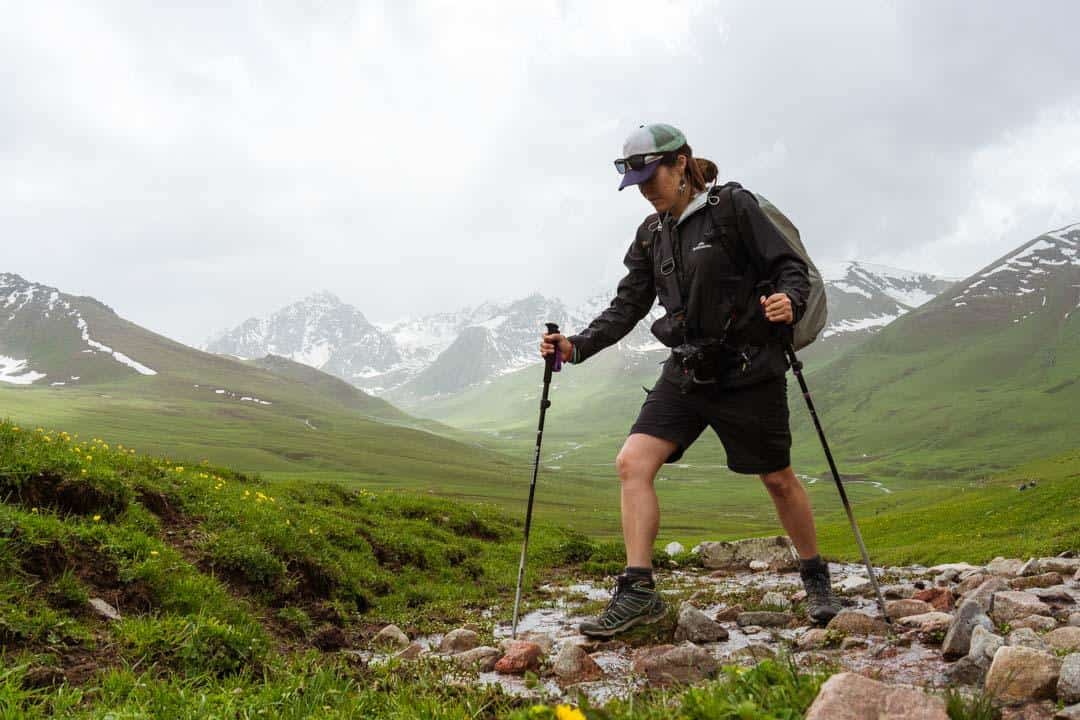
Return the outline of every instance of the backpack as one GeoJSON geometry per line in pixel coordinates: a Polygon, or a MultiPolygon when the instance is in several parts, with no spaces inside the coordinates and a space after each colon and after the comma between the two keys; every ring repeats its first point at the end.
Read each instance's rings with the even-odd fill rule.
{"type": "MultiPolygon", "coordinates": [[[[684,301],[671,258],[673,251],[670,234],[670,221],[665,224],[657,213],[648,217],[639,229],[638,240],[647,251],[661,253],[661,282],[658,288],[668,314],[653,323],[653,334],[670,348],[683,342],[684,301]]],[[[778,208],[761,195],[747,190],[790,247],[807,265],[810,290],[803,313],[793,329],[793,348],[798,351],[815,341],[827,322],[827,306],[823,280],[820,273],[806,251],[796,227],[778,208]]],[[[734,226],[736,232],[734,193],[744,188],[737,182],[729,182],[709,188],[707,200],[710,222],[717,226],[734,226]]],[[[736,293],[737,297],[748,297],[757,290],[751,268],[744,268],[744,281],[736,293]]],[[[725,244],[725,249],[736,263],[743,254],[725,244]]]]}

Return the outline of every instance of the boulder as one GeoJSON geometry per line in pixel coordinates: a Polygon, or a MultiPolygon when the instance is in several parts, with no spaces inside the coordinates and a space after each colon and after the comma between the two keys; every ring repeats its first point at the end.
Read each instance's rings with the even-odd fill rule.
{"type": "Polygon", "coordinates": [[[118,610],[101,598],[90,598],[88,602],[91,609],[97,614],[107,620],[112,621],[117,621],[122,619],[118,610]]]}
{"type": "Polygon", "coordinates": [[[993,597],[996,593],[1009,590],[1008,584],[1000,578],[995,577],[991,577],[978,586],[977,588],[964,596],[962,600],[970,599],[979,603],[985,613],[989,614],[991,610],[993,601],[993,597]]]}
{"type": "Polygon", "coordinates": [[[496,648],[488,646],[480,646],[451,656],[450,660],[460,667],[467,670],[475,670],[481,672],[489,672],[493,670],[502,655],[501,651],[496,648]]]}
{"type": "Polygon", "coordinates": [[[735,605],[719,610],[713,618],[718,622],[726,622],[735,621],[740,614],[744,612],[744,607],[740,604],[735,605]]]}
{"type": "Polygon", "coordinates": [[[770,570],[770,566],[769,562],[762,560],[752,560],[749,564],[749,569],[755,572],[765,572],[770,570]]]}
{"type": "Polygon", "coordinates": [[[1008,559],[1001,557],[997,557],[986,566],[986,570],[992,575],[1003,577],[1013,577],[1018,576],[1025,563],[1021,560],[1017,559],[1008,559]]]}
{"type": "Polygon", "coordinates": [[[991,614],[992,619],[999,624],[1005,624],[1024,617],[1035,614],[1040,615],[1051,615],[1050,608],[1036,596],[1030,593],[1022,591],[1001,591],[993,595],[991,614]]]}
{"type": "Polygon", "coordinates": [[[1011,631],[1006,637],[1006,645],[1013,646],[1024,647],[1045,652],[1050,652],[1049,646],[1031,628],[1021,628],[1011,631]]]}
{"type": "Polygon", "coordinates": [[[916,590],[914,586],[909,584],[892,584],[892,585],[881,586],[882,596],[888,600],[905,599],[912,598],[916,590]]]}
{"type": "Polygon", "coordinates": [[[797,649],[803,651],[820,649],[824,647],[829,643],[830,637],[829,631],[824,628],[811,628],[797,638],[795,645],[797,649]]]}
{"type": "Polygon", "coordinates": [[[1010,624],[1012,628],[1017,629],[1026,627],[1036,631],[1047,632],[1056,628],[1058,624],[1053,618],[1039,615],[1031,615],[1015,621],[1010,624]]]}
{"type": "Polygon", "coordinates": [[[458,654],[475,648],[480,646],[480,641],[479,636],[474,630],[463,628],[458,628],[444,635],[440,643],[439,649],[440,653],[447,654],[458,654]]]}
{"type": "Polygon", "coordinates": [[[420,643],[412,642],[409,646],[395,654],[394,657],[405,660],[414,660],[424,653],[425,649],[420,643]]]}
{"type": "Polygon", "coordinates": [[[1044,639],[1049,646],[1053,651],[1071,653],[1076,653],[1080,652],[1080,627],[1066,626],[1054,630],[1048,633],[1044,639]]]}
{"type": "Polygon", "coordinates": [[[741,613],[736,620],[737,624],[741,627],[757,626],[762,627],[786,627],[794,620],[794,616],[790,613],[766,611],[752,611],[741,613]]]}
{"type": "Polygon", "coordinates": [[[854,673],[844,672],[830,677],[822,686],[817,697],[806,714],[805,720],[948,720],[945,704],[941,699],[913,688],[890,686],[854,673]]]}
{"type": "Polygon", "coordinates": [[[1021,590],[1033,588],[1049,588],[1063,583],[1063,579],[1061,575],[1055,572],[1051,572],[1029,576],[1024,576],[1013,578],[1007,582],[1012,589],[1021,590]]]}
{"type": "Polygon", "coordinates": [[[494,667],[497,673],[509,675],[522,675],[526,672],[539,670],[540,662],[543,652],[538,644],[526,641],[518,641],[510,644],[502,658],[498,660],[494,667]]]}
{"type": "Polygon", "coordinates": [[[944,612],[948,612],[952,610],[955,604],[955,597],[951,590],[941,587],[935,587],[916,592],[911,599],[921,600],[930,604],[936,610],[944,612]]]}
{"type": "Polygon", "coordinates": [[[796,571],[799,567],[797,553],[789,538],[784,536],[762,538],[755,538],[730,542],[703,542],[700,546],[700,554],[704,567],[712,569],[724,568],[745,569],[753,562],[765,563],[768,568],[776,572],[796,571]]]}
{"type": "Polygon", "coordinates": [[[998,649],[1004,646],[1005,642],[1004,638],[994,633],[989,629],[981,625],[976,625],[972,633],[968,657],[975,661],[985,669],[989,667],[998,649]]]}
{"type": "Polygon", "coordinates": [[[976,626],[981,626],[988,630],[993,628],[992,622],[978,603],[972,600],[965,600],[960,606],[952,619],[942,645],[942,653],[947,658],[961,657],[967,655],[970,649],[972,633],[976,626]]]}
{"type": "Polygon", "coordinates": [[[1059,585],[1054,587],[1044,588],[1030,588],[1027,591],[1045,602],[1071,604],[1076,601],[1064,585],[1059,585]]]}
{"type": "Polygon", "coordinates": [[[888,633],[888,625],[882,620],[857,611],[849,610],[843,610],[827,624],[827,629],[847,634],[858,635],[884,634],[888,633]]]}
{"type": "Polygon", "coordinates": [[[1064,576],[1072,575],[1080,571],[1080,558],[1050,557],[1052,558],[1039,558],[1039,566],[1043,572],[1056,572],[1064,576]]]}
{"type": "Polygon", "coordinates": [[[849,575],[832,584],[832,587],[835,592],[855,594],[859,594],[869,592],[873,589],[868,576],[860,575],[849,575]]]}
{"type": "Polygon", "coordinates": [[[905,617],[924,614],[934,611],[934,607],[924,600],[909,599],[897,600],[886,603],[886,610],[889,617],[894,621],[898,620],[905,617]]]}
{"type": "Polygon", "coordinates": [[[700,610],[688,602],[683,602],[679,610],[677,625],[674,636],[676,642],[688,641],[698,643],[715,642],[728,639],[729,635],[727,630],[700,610]]]}
{"type": "Polygon", "coordinates": [[[1054,697],[1062,663],[1059,659],[1048,653],[1024,647],[1004,646],[997,651],[986,677],[985,686],[987,692],[996,699],[1008,703],[1047,699],[1054,697]]]}
{"type": "Polygon", "coordinates": [[[1066,703],[1080,703],[1080,653],[1072,653],[1064,658],[1060,671],[1058,682],[1056,690],[1058,699],[1066,703]]]}
{"type": "Polygon", "coordinates": [[[681,543],[674,541],[665,546],[665,553],[670,557],[674,557],[685,552],[685,548],[681,543]]]}
{"type": "Polygon", "coordinates": [[[954,589],[954,591],[959,597],[977,588],[990,577],[986,574],[981,572],[977,572],[960,581],[954,589]]]}
{"type": "Polygon", "coordinates": [[[1071,613],[1068,618],[1068,626],[1076,627],[1080,627],[1080,612],[1075,613],[1071,613]]]}
{"type": "Polygon", "coordinates": [[[1019,576],[1026,577],[1039,575],[1042,571],[1039,560],[1036,558],[1030,558],[1020,567],[1019,576]]]}
{"type": "Polygon", "coordinates": [[[635,654],[632,664],[633,671],[645,676],[652,685],[687,684],[701,681],[714,675],[718,669],[718,663],[708,651],[691,643],[684,643],[678,646],[664,645],[646,648],[635,654]]]}
{"type": "Polygon", "coordinates": [[[599,680],[603,675],[603,671],[591,656],[581,647],[572,643],[565,643],[560,650],[555,659],[552,666],[553,673],[564,683],[569,684],[599,680]]]}
{"type": "Polygon", "coordinates": [[[949,613],[935,612],[937,611],[918,615],[907,616],[896,621],[899,626],[917,630],[922,633],[927,633],[944,632],[948,629],[952,622],[953,618],[949,613]]]}
{"type": "Polygon", "coordinates": [[[396,650],[400,650],[409,646],[410,642],[407,636],[395,625],[391,624],[383,627],[374,637],[371,642],[372,646],[382,649],[396,650]]]}
{"type": "Polygon", "coordinates": [[[862,637],[849,636],[844,638],[843,639],[840,644],[840,651],[847,651],[862,648],[866,648],[868,645],[868,641],[862,637]]]}

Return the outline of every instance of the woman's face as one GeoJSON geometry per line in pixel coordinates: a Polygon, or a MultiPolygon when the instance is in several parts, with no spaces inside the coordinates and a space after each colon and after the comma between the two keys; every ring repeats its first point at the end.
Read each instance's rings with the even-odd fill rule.
{"type": "Polygon", "coordinates": [[[649,180],[638,185],[640,193],[653,205],[655,211],[662,214],[669,211],[680,199],[678,188],[683,179],[687,160],[685,156],[679,155],[674,165],[661,164],[649,180]]]}

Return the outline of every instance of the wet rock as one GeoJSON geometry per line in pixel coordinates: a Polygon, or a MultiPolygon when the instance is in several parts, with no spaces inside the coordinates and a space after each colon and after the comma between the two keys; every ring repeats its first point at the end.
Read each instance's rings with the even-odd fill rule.
{"type": "Polygon", "coordinates": [[[992,619],[999,624],[1004,624],[1023,617],[1034,614],[1043,615],[1050,615],[1050,608],[1036,596],[1030,593],[1022,591],[1001,591],[993,595],[991,614],[992,619]]]}
{"type": "Polygon", "coordinates": [[[798,555],[789,538],[782,536],[766,538],[757,538],[728,542],[701,542],[700,554],[704,567],[711,569],[724,568],[748,568],[751,562],[764,562],[770,570],[777,572],[785,572],[798,570],[798,555]]]}
{"type": "Polygon", "coordinates": [[[977,625],[973,628],[968,656],[985,668],[988,668],[999,648],[1005,646],[1005,639],[981,625],[977,625]]]}
{"type": "Polygon", "coordinates": [[[966,655],[948,666],[944,672],[945,678],[950,684],[973,685],[982,685],[989,665],[989,661],[982,663],[966,655]]]}
{"type": "Polygon", "coordinates": [[[420,643],[412,642],[409,646],[395,654],[395,658],[406,660],[415,660],[422,654],[425,652],[425,648],[420,643]]]}
{"type": "Polygon", "coordinates": [[[832,584],[834,592],[857,594],[868,592],[872,590],[872,586],[867,576],[859,575],[850,575],[832,584]]]}
{"type": "Polygon", "coordinates": [[[833,676],[823,684],[817,697],[807,713],[806,720],[949,720],[944,703],[941,699],[912,688],[890,686],[854,673],[845,672],[833,676]]]}
{"type": "Polygon", "coordinates": [[[543,652],[540,646],[535,643],[526,641],[518,641],[510,644],[504,656],[498,660],[494,667],[495,671],[501,674],[512,675],[522,675],[527,671],[539,671],[540,662],[543,652]]]}
{"type": "Polygon", "coordinates": [[[1052,572],[1030,576],[1025,576],[1014,578],[1009,581],[1009,585],[1012,589],[1021,590],[1032,588],[1049,588],[1063,583],[1062,576],[1055,572],[1052,572]]]}
{"type": "Polygon", "coordinates": [[[791,601],[781,593],[774,591],[769,591],[762,597],[762,605],[766,607],[779,609],[785,611],[791,608],[791,601]]]}
{"type": "Polygon", "coordinates": [[[1054,698],[1062,662],[1052,655],[1025,647],[1005,646],[997,651],[986,678],[985,685],[987,692],[995,698],[1004,702],[1020,702],[1054,698]]]}
{"type": "Polygon", "coordinates": [[[1039,615],[1031,615],[1012,622],[1011,627],[1015,629],[1024,628],[1029,628],[1036,631],[1045,632],[1055,629],[1057,627],[1057,623],[1053,618],[1039,615]]]}
{"type": "Polygon", "coordinates": [[[1018,559],[1008,559],[1001,557],[997,557],[986,566],[986,570],[992,575],[1003,577],[1014,577],[1019,575],[1021,570],[1025,562],[1018,559]]]}
{"type": "Polygon", "coordinates": [[[977,572],[960,581],[953,591],[959,596],[961,596],[977,588],[990,577],[986,574],[981,572],[977,572]]]}
{"type": "Polygon", "coordinates": [[[91,598],[88,602],[89,606],[95,613],[109,621],[116,621],[122,619],[120,614],[117,609],[104,600],[99,598],[91,598]]]}
{"type": "Polygon", "coordinates": [[[826,647],[832,637],[827,629],[821,628],[811,628],[797,638],[795,645],[797,649],[803,651],[820,649],[826,647]]]}
{"type": "Polygon", "coordinates": [[[945,613],[936,611],[919,615],[908,616],[900,619],[896,622],[899,626],[917,630],[922,633],[946,632],[952,622],[952,615],[945,613]]]}
{"type": "Polygon", "coordinates": [[[471,650],[480,646],[480,639],[478,634],[474,630],[463,628],[457,628],[444,635],[440,643],[439,652],[445,654],[456,654],[471,650]]]}
{"type": "Polygon", "coordinates": [[[885,634],[888,630],[888,626],[884,621],[857,611],[849,610],[843,610],[828,623],[827,629],[848,634],[856,635],[885,634]]]}
{"type": "Polygon", "coordinates": [[[347,647],[348,641],[344,631],[339,627],[332,625],[325,625],[314,633],[311,639],[311,644],[318,649],[327,652],[332,652],[347,647]]]}
{"type": "Polygon", "coordinates": [[[713,618],[718,622],[726,622],[735,621],[739,615],[744,612],[744,607],[740,604],[736,605],[719,610],[713,618]]]}
{"type": "Polygon", "coordinates": [[[600,679],[603,675],[603,671],[593,658],[581,647],[570,643],[565,643],[553,662],[552,669],[555,675],[565,684],[594,681],[600,679]]]}
{"type": "Polygon", "coordinates": [[[1080,653],[1074,653],[1065,657],[1061,667],[1056,691],[1058,699],[1066,703],[1080,703],[1080,653]]]}
{"type": "Polygon", "coordinates": [[[635,654],[632,665],[634,672],[645,676],[652,685],[681,684],[687,684],[701,681],[714,675],[718,669],[718,664],[709,652],[691,643],[685,643],[679,646],[663,645],[644,649],[635,654]]]}
{"type": "Polygon", "coordinates": [[[1009,633],[1006,638],[1006,645],[1011,646],[1024,647],[1045,652],[1049,652],[1051,648],[1034,631],[1029,628],[1020,628],[1009,633]]]}
{"type": "Polygon", "coordinates": [[[733,660],[749,660],[754,664],[766,660],[774,660],[776,657],[776,651],[764,644],[759,642],[751,642],[744,647],[737,650],[728,657],[733,660]]]}
{"type": "Polygon", "coordinates": [[[886,611],[890,618],[895,621],[901,618],[928,613],[934,611],[934,607],[927,602],[915,599],[904,599],[886,603],[886,611]]]}
{"type": "Polygon", "coordinates": [[[450,660],[463,669],[487,672],[494,670],[496,664],[502,655],[501,651],[496,648],[488,646],[481,646],[451,656],[450,660]]]}
{"type": "MultiPolygon", "coordinates": [[[[539,646],[543,654],[546,655],[552,652],[554,645],[554,641],[552,637],[546,633],[534,632],[526,632],[521,635],[519,640],[527,641],[535,644],[539,646]]],[[[508,650],[509,646],[512,642],[508,643],[504,641],[505,646],[503,650],[508,650]]]]}
{"type": "Polygon", "coordinates": [[[992,630],[992,622],[977,602],[971,600],[967,600],[962,603],[953,617],[942,645],[942,653],[947,658],[960,657],[968,654],[971,643],[972,633],[976,626],[981,626],[988,630],[992,630]]]}
{"type": "Polygon", "coordinates": [[[723,626],[711,619],[703,612],[688,602],[684,602],[680,607],[674,638],[676,642],[688,641],[698,643],[715,642],[728,639],[729,633],[723,626]]]}
{"type": "Polygon", "coordinates": [[[665,546],[665,552],[669,557],[674,557],[685,552],[685,547],[679,542],[674,541],[665,546]]]}
{"type": "Polygon", "coordinates": [[[768,562],[761,560],[754,560],[749,563],[749,569],[756,572],[764,572],[770,570],[770,566],[768,562]]]}
{"type": "Polygon", "coordinates": [[[1008,584],[1000,578],[995,577],[991,577],[980,585],[973,591],[963,597],[963,600],[971,599],[978,603],[986,613],[990,613],[993,601],[993,597],[996,593],[1009,590],[1008,584]]]}
{"type": "Polygon", "coordinates": [[[379,648],[398,650],[406,648],[410,643],[408,637],[395,625],[391,624],[384,627],[375,635],[371,642],[372,646],[379,648]]]}
{"type": "Polygon", "coordinates": [[[736,620],[737,624],[741,627],[753,626],[770,627],[786,627],[793,621],[794,617],[791,613],[766,611],[752,611],[741,613],[736,620]]]}
{"type": "Polygon", "coordinates": [[[1080,652],[1080,627],[1066,626],[1054,630],[1048,633],[1044,638],[1047,644],[1053,651],[1075,653],[1080,652]]]}
{"type": "Polygon", "coordinates": [[[952,610],[955,604],[955,595],[947,588],[938,587],[934,588],[929,588],[915,593],[911,599],[920,600],[928,603],[936,610],[944,612],[948,612],[952,610]]]}

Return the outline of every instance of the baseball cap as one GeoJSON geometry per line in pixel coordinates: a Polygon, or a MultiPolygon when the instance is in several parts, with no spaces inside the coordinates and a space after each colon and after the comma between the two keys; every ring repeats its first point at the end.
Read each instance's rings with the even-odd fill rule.
{"type": "Polygon", "coordinates": [[[668,124],[657,123],[639,126],[626,140],[623,146],[623,157],[615,161],[616,168],[623,176],[619,189],[645,182],[650,179],[663,159],[664,155],[679,149],[687,143],[682,131],[668,124]]]}

